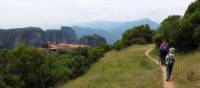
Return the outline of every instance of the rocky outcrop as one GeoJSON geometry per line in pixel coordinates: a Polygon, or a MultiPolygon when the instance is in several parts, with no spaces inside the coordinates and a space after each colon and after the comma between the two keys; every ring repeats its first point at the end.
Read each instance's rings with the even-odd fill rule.
{"type": "Polygon", "coordinates": [[[50,30],[44,31],[40,28],[34,27],[27,27],[25,28],[7,29],[1,29],[0,32],[0,48],[13,48],[17,46],[19,44],[26,44],[30,46],[39,47],[40,47],[48,41],[58,42],[69,43],[73,43],[77,41],[77,36],[75,32],[72,28],[68,27],[61,27],[61,30],[50,30]]]}
{"type": "Polygon", "coordinates": [[[49,30],[45,31],[45,40],[47,41],[51,41],[61,43],[75,43],[77,41],[77,37],[76,32],[70,27],[65,26],[61,27],[61,30],[49,30]]]}
{"type": "Polygon", "coordinates": [[[110,36],[113,34],[105,30],[99,29],[98,29],[84,28],[76,26],[73,27],[73,28],[76,32],[76,33],[79,38],[83,36],[84,35],[91,35],[96,34],[101,36],[105,38],[108,44],[111,44],[116,41],[114,40],[113,36],[110,36]]]}
{"type": "Polygon", "coordinates": [[[80,39],[78,39],[76,33],[71,27],[64,26],[59,30],[48,30],[44,31],[40,28],[34,27],[18,28],[14,29],[0,29],[0,48],[5,48],[10,49],[8,48],[13,48],[20,44],[24,44],[35,47],[40,47],[45,46],[45,45],[48,41],[58,43],[75,44],[82,44],[94,46],[99,46],[105,44],[106,44],[106,40],[102,37],[98,35],[86,36],[85,36],[80,39]]]}
{"type": "Polygon", "coordinates": [[[43,33],[42,29],[34,27],[26,27],[28,28],[23,28],[9,29],[5,29],[7,30],[1,29],[0,32],[0,48],[12,48],[18,45],[19,44],[27,44],[33,46],[37,46],[35,47],[41,46],[44,42],[44,31],[43,33]]]}

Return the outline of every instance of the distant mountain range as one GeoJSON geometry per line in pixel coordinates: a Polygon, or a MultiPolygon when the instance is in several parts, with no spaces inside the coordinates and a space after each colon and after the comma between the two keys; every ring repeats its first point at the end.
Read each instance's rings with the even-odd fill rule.
{"type": "Polygon", "coordinates": [[[61,29],[60,30],[56,29],[44,30],[38,27],[28,27],[22,28],[4,29],[0,29],[0,48],[13,48],[19,44],[26,44],[31,46],[40,47],[48,41],[60,42],[65,43],[74,43],[87,44],[93,46],[98,46],[102,44],[106,44],[106,40],[108,44],[112,44],[121,38],[121,35],[127,30],[136,26],[138,26],[144,24],[149,24],[152,29],[157,29],[160,25],[157,23],[149,19],[143,19],[139,20],[130,22],[118,22],[100,21],[92,22],[79,24],[75,24],[77,25],[72,27],[65,26],[61,27],[61,29]]]}
{"type": "Polygon", "coordinates": [[[97,21],[85,23],[81,23],[77,24],[74,26],[73,27],[73,28],[76,32],[79,37],[83,35],[93,34],[97,34],[102,36],[106,38],[106,39],[109,44],[113,44],[116,41],[120,39],[122,34],[127,30],[136,26],[138,26],[144,24],[149,24],[151,28],[151,29],[156,30],[160,25],[160,24],[155,22],[148,18],[143,19],[129,22],[120,22],[104,21],[97,21]]]}
{"type": "Polygon", "coordinates": [[[100,35],[105,38],[108,43],[108,40],[110,45],[112,43],[110,42],[114,42],[114,40],[111,36],[110,38],[111,34],[109,31],[107,31],[99,29],[84,28],[82,27],[74,26],[73,28],[75,31],[78,37],[79,38],[83,37],[85,35],[91,35],[96,34],[100,35]]]}
{"type": "Polygon", "coordinates": [[[118,28],[118,29],[120,28],[127,29],[125,28],[130,28],[134,26],[142,25],[143,24],[147,24],[151,25],[152,30],[153,29],[157,29],[160,25],[160,24],[155,22],[148,18],[145,18],[143,19],[138,20],[134,21],[126,22],[122,22],[106,21],[97,21],[82,23],[77,24],[74,26],[77,26],[85,28],[100,29],[106,30],[110,30],[118,28]]]}

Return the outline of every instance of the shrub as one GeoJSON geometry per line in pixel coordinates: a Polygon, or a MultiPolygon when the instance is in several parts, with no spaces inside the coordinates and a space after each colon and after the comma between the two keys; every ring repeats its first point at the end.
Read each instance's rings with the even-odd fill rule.
{"type": "Polygon", "coordinates": [[[62,67],[66,65],[66,61],[62,60],[62,58],[55,58],[57,57],[53,54],[50,54],[50,53],[43,49],[37,49],[28,47],[24,45],[21,45],[16,48],[8,53],[8,58],[7,56],[4,70],[4,72],[9,75],[5,75],[6,83],[7,85],[11,86],[15,86],[21,88],[33,88],[37,87],[40,88],[46,86],[44,87],[49,87],[55,85],[58,81],[67,79],[67,75],[71,74],[70,73],[70,70],[66,67],[62,67]]]}
{"type": "Polygon", "coordinates": [[[76,49],[73,53],[72,51],[69,57],[69,60],[68,67],[71,69],[72,73],[70,76],[72,78],[76,77],[83,74],[90,66],[92,64],[96,62],[97,60],[98,62],[98,59],[104,55],[104,50],[100,48],[84,48],[80,49],[76,49]]]}
{"type": "Polygon", "coordinates": [[[49,52],[45,49],[32,48],[24,45],[21,45],[11,50],[6,50],[0,51],[0,56],[1,64],[0,62],[1,67],[0,72],[0,87],[3,88],[9,87],[12,88],[40,88],[53,87],[57,85],[59,83],[70,80],[72,78],[82,75],[87,69],[101,57],[105,54],[105,50],[101,48],[86,48],[78,49],[68,53],[64,54],[58,54],[50,52],[49,52]]]}
{"type": "Polygon", "coordinates": [[[193,37],[199,47],[200,45],[200,26],[199,26],[195,29],[193,37]]]}
{"type": "Polygon", "coordinates": [[[123,44],[121,40],[117,40],[119,41],[116,41],[113,45],[114,50],[120,50],[124,48],[123,44]]]}
{"type": "Polygon", "coordinates": [[[119,50],[127,47],[134,44],[142,44],[151,43],[152,41],[153,31],[151,30],[150,29],[149,25],[140,25],[142,26],[135,27],[131,29],[130,29],[123,33],[122,38],[122,39],[118,41],[114,44],[114,48],[115,50],[119,50]]]}
{"type": "Polygon", "coordinates": [[[164,39],[162,35],[156,34],[158,35],[153,36],[153,40],[155,43],[157,47],[159,47],[163,40],[164,39]]]}
{"type": "Polygon", "coordinates": [[[98,48],[100,48],[104,50],[106,52],[111,51],[113,48],[113,46],[109,45],[103,45],[98,48]]]}

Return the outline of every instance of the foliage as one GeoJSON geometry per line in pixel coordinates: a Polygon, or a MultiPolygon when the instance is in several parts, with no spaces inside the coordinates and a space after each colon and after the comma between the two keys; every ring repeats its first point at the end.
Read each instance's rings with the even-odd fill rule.
{"type": "Polygon", "coordinates": [[[85,71],[86,70],[90,67],[91,63],[93,63],[97,61],[98,59],[104,55],[104,53],[103,49],[93,48],[85,48],[81,49],[78,49],[73,52],[71,52],[71,54],[69,56],[69,60],[68,67],[72,70],[72,74],[71,77],[73,78],[83,74],[85,71]]]}
{"type": "Polygon", "coordinates": [[[163,35],[159,34],[161,35],[157,34],[153,36],[153,41],[155,42],[156,46],[159,46],[164,38],[163,35]]]}
{"type": "Polygon", "coordinates": [[[188,51],[193,50],[199,47],[199,39],[200,33],[199,33],[200,15],[200,0],[197,0],[190,5],[186,11],[185,15],[181,18],[181,16],[175,15],[170,16],[167,18],[162,22],[160,27],[156,33],[156,34],[153,39],[154,39],[154,42],[156,42],[156,46],[158,47],[163,39],[167,39],[170,45],[171,46],[175,47],[178,51],[188,51]]]}
{"type": "Polygon", "coordinates": [[[150,29],[149,25],[140,25],[142,26],[135,27],[131,29],[130,29],[123,33],[122,38],[121,40],[117,41],[114,45],[114,49],[119,50],[127,47],[132,45],[133,44],[142,44],[151,43],[152,41],[153,31],[151,30],[150,29]]]}
{"type": "Polygon", "coordinates": [[[9,87],[13,88],[40,88],[53,87],[59,83],[66,81],[70,79],[78,76],[82,74],[89,68],[91,64],[96,62],[98,59],[104,55],[104,50],[100,48],[88,48],[78,49],[68,53],[62,55],[50,52],[45,49],[39,48],[32,48],[24,45],[20,45],[14,49],[10,50],[1,50],[0,53],[0,61],[1,59],[0,68],[0,87],[3,88],[9,87]]]}
{"type": "Polygon", "coordinates": [[[200,45],[200,26],[198,26],[195,30],[193,37],[194,39],[198,45],[199,47],[200,45]]]}
{"type": "Polygon", "coordinates": [[[112,45],[101,45],[103,46],[98,47],[104,50],[106,52],[110,51],[114,48],[113,47],[112,45]]]}
{"type": "Polygon", "coordinates": [[[121,40],[116,41],[113,45],[113,48],[116,50],[120,50],[124,48],[123,44],[121,40]]]}

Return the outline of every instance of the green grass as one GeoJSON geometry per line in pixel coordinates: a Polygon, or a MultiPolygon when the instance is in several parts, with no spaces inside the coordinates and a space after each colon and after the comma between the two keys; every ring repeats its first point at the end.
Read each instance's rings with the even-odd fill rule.
{"type": "Polygon", "coordinates": [[[144,55],[145,50],[146,50],[150,47],[152,47],[152,45],[145,45],[141,46],[139,45],[135,45],[121,51],[112,51],[108,53],[88,70],[85,75],[82,76],[78,78],[60,86],[60,88],[162,88],[162,73],[159,66],[155,64],[149,59],[144,55]]]}
{"type": "MultiPolygon", "coordinates": [[[[173,75],[176,87],[177,88],[200,88],[200,52],[198,51],[194,52],[193,52],[186,54],[176,54],[176,60],[175,65],[173,71],[174,69],[174,73],[173,75]]],[[[153,50],[151,53],[151,55],[157,58],[158,58],[158,54],[159,54],[158,50],[153,50]]]]}
{"type": "Polygon", "coordinates": [[[153,49],[150,53],[150,55],[154,58],[158,60],[161,60],[159,58],[160,54],[158,53],[160,53],[159,48],[155,48],[157,49],[153,49]]]}
{"type": "Polygon", "coordinates": [[[198,51],[196,52],[194,52],[190,54],[179,54],[177,55],[177,59],[175,67],[175,72],[174,70],[176,84],[177,88],[200,88],[200,52],[198,51]]]}

